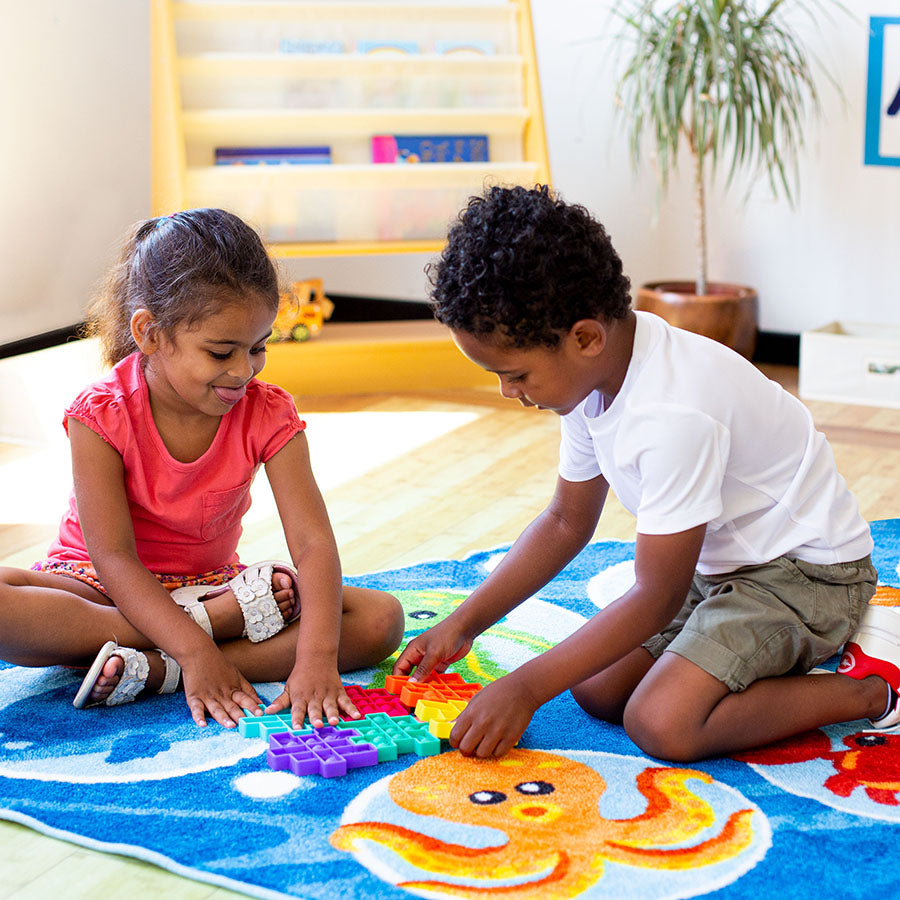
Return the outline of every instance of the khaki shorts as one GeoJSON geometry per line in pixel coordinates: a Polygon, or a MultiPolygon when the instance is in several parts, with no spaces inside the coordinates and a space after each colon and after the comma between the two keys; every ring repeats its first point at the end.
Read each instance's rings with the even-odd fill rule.
{"type": "Polygon", "coordinates": [[[877,574],[869,557],[856,561],[831,565],[818,565],[782,556],[769,563],[711,576],[696,574],[685,603],[668,627],[642,645],[657,659],[666,649],[686,658],[738,693],[760,678],[789,674],[803,674],[836,653],[855,631],[876,586],[877,574]]]}

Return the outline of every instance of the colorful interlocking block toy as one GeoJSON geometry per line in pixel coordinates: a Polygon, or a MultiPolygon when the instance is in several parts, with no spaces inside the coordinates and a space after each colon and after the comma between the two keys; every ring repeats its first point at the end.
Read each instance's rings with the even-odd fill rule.
{"type": "Polygon", "coordinates": [[[448,738],[458,716],[467,705],[467,701],[457,700],[451,700],[445,701],[420,699],[417,703],[415,709],[415,716],[423,722],[427,722],[430,733],[437,738],[448,738]]]}
{"type": "Polygon", "coordinates": [[[320,774],[327,778],[343,775],[350,769],[374,765],[380,762],[396,760],[398,755],[413,752],[420,756],[437,755],[441,750],[440,740],[430,733],[427,723],[418,721],[410,715],[396,717],[383,713],[372,713],[360,720],[315,729],[311,728],[269,734],[267,762],[275,771],[288,769],[296,775],[320,774]]]}
{"type": "Polygon", "coordinates": [[[411,682],[408,676],[386,676],[385,689],[389,692],[400,696],[401,701],[409,708],[414,709],[420,699],[440,701],[463,701],[467,703],[475,693],[481,689],[482,685],[465,681],[458,673],[433,673],[425,682],[411,682]]]}
{"type": "Polygon", "coordinates": [[[355,730],[329,726],[318,729],[306,729],[297,733],[284,732],[270,735],[267,761],[270,767],[276,770],[289,770],[296,775],[320,774],[325,777],[343,776],[350,769],[374,765],[378,762],[378,750],[371,744],[358,742],[359,733],[355,730]]]}
{"type": "Polygon", "coordinates": [[[456,718],[481,685],[467,682],[458,674],[434,674],[425,682],[410,682],[407,676],[387,676],[385,689],[367,688],[357,685],[345,685],[348,695],[363,715],[360,720],[342,716],[340,724],[314,729],[307,723],[303,729],[293,729],[290,710],[256,716],[249,711],[238,722],[238,731],[244,737],[268,740],[267,762],[275,770],[289,770],[297,775],[318,774],[328,778],[342,775],[351,769],[397,759],[400,754],[415,753],[420,756],[438,755],[441,751],[441,738],[448,737],[456,718]],[[409,708],[415,708],[417,717],[409,714],[409,708]]]}
{"type": "MultiPolygon", "coordinates": [[[[409,716],[409,710],[396,695],[382,688],[367,688],[353,684],[345,686],[346,693],[357,707],[360,713],[364,716],[374,713],[385,713],[390,716],[409,716]]],[[[253,716],[249,710],[244,710],[247,714],[238,721],[238,730],[243,737],[268,739],[271,734],[280,732],[293,730],[290,710],[259,716],[253,716]]],[[[340,717],[342,721],[360,722],[343,713],[340,717]]],[[[305,724],[309,725],[308,718],[305,724]]]]}

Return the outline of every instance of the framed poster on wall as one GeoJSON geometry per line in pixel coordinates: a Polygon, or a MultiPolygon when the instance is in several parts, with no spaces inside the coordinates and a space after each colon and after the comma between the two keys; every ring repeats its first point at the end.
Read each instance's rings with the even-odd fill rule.
{"type": "Polygon", "coordinates": [[[865,152],[864,161],[866,165],[900,166],[900,17],[884,17],[872,16],[870,20],[865,127],[865,152]]]}

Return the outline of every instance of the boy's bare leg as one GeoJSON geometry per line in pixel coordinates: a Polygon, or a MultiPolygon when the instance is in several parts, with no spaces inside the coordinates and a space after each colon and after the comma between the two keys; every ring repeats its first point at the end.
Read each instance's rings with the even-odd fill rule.
{"type": "Polygon", "coordinates": [[[621,724],[627,703],[640,682],[655,663],[654,657],[640,646],[598,674],[573,687],[570,692],[578,704],[592,716],[614,724],[621,724]]]}
{"type": "Polygon", "coordinates": [[[836,673],[762,678],[740,693],[733,693],[721,682],[693,663],[672,652],[664,652],[637,686],[625,709],[624,724],[628,734],[643,751],[662,759],[683,762],[755,748],[825,725],[881,715],[889,701],[887,684],[878,677],[856,680],[836,673]]]}

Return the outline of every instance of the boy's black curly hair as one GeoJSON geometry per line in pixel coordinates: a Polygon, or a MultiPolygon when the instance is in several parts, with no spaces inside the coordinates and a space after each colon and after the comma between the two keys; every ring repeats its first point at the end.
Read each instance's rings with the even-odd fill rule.
{"type": "Polygon", "coordinates": [[[438,261],[427,267],[431,288],[430,302],[436,319],[453,329],[483,336],[496,330],[512,347],[555,346],[576,321],[585,318],[623,318],[630,309],[630,281],[622,272],[622,263],[602,225],[594,219],[584,207],[565,203],[543,185],[532,189],[492,187],[481,196],[472,197],[449,232],[447,244],[438,261]]]}

